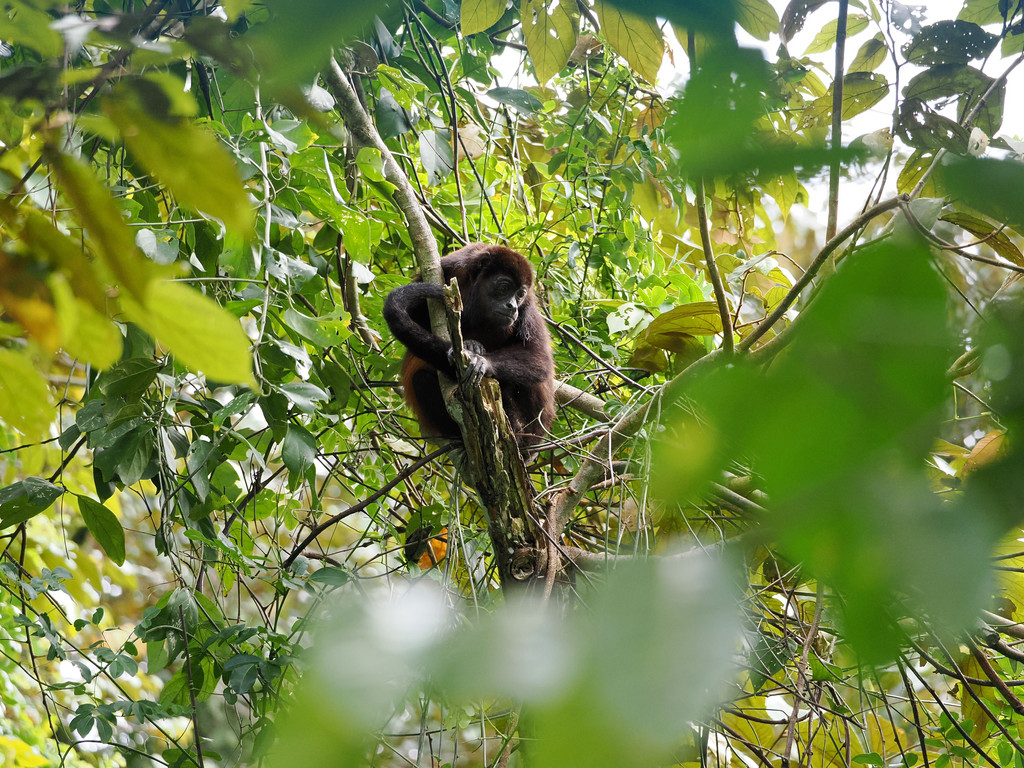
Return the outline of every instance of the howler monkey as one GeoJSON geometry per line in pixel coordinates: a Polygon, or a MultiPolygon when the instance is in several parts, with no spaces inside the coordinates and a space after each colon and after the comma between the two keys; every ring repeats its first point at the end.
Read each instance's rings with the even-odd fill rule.
{"type": "MultiPolygon", "coordinates": [[[[440,259],[445,283],[456,277],[463,302],[461,326],[469,359],[465,378],[478,383],[484,377],[493,377],[499,382],[503,405],[520,447],[525,452],[538,442],[550,427],[554,417],[554,367],[548,330],[534,300],[532,267],[522,255],[504,246],[474,243],[440,259]]],[[[447,411],[440,390],[436,371],[455,377],[451,345],[430,332],[427,298],[442,299],[442,287],[431,283],[415,282],[391,290],[384,305],[384,318],[395,337],[406,347],[401,379],[408,404],[417,415],[423,435],[459,438],[459,429],[447,411]]]]}

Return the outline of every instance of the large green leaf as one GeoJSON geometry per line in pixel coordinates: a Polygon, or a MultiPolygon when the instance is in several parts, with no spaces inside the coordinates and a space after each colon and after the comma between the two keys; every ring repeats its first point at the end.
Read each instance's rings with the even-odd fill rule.
{"type": "Polygon", "coordinates": [[[139,299],[153,274],[149,264],[142,260],[135,243],[134,235],[127,225],[109,193],[88,167],[64,154],[51,149],[49,156],[64,193],[71,202],[74,214],[88,234],[97,254],[101,257],[121,287],[139,299]]]}
{"type": "Polygon", "coordinates": [[[1021,193],[1024,188],[1024,165],[1018,162],[985,158],[961,158],[940,168],[940,178],[949,195],[1000,222],[1005,222],[1020,232],[1024,232],[1024,212],[1020,204],[1021,193]]]}
{"type": "Polygon", "coordinates": [[[848,635],[866,656],[876,659],[891,657],[897,642],[896,625],[879,610],[900,594],[922,606],[940,624],[963,627],[984,584],[984,558],[978,556],[992,540],[993,520],[975,522],[943,505],[930,491],[922,467],[941,422],[948,384],[946,373],[953,341],[946,325],[947,298],[940,273],[932,266],[928,249],[914,242],[880,244],[849,254],[791,330],[786,351],[765,371],[741,363],[715,371],[687,393],[704,411],[702,419],[684,419],[677,437],[665,446],[658,475],[675,499],[694,492],[738,456],[748,456],[772,503],[767,523],[787,554],[836,587],[844,597],[848,635]]]}
{"type": "Polygon", "coordinates": [[[102,504],[87,496],[78,496],[79,509],[87,527],[109,558],[119,566],[124,564],[126,554],[124,529],[114,513],[102,504]]]}
{"type": "Polygon", "coordinates": [[[776,11],[768,0],[735,0],[734,7],[737,23],[747,32],[758,40],[767,41],[771,35],[778,32],[780,20],[776,11]]]}
{"type": "Polygon", "coordinates": [[[26,480],[14,483],[0,490],[0,530],[26,521],[50,508],[63,493],[63,489],[41,478],[30,477],[26,480]]]}
{"type": "Polygon", "coordinates": [[[181,283],[155,280],[147,288],[142,304],[122,300],[129,318],[167,348],[188,368],[205,373],[209,379],[223,383],[240,383],[254,386],[250,342],[237,319],[211,299],[181,283]]]}
{"type": "Polygon", "coordinates": [[[614,6],[603,0],[598,0],[595,6],[601,30],[613,49],[626,60],[637,74],[649,83],[656,83],[658,73],[664,56],[665,46],[663,36],[654,18],[643,16],[614,6]]]}
{"type": "Polygon", "coordinates": [[[542,84],[561,71],[576,45],[577,32],[576,18],[566,7],[566,3],[561,2],[552,8],[550,0],[522,0],[521,16],[524,36],[536,73],[538,81],[542,84]]]}
{"type": "Polygon", "coordinates": [[[467,36],[485,31],[500,20],[506,9],[506,0],[463,0],[461,4],[460,17],[462,34],[467,36]]]}
{"type": "Polygon", "coordinates": [[[28,438],[37,439],[43,436],[54,419],[55,414],[46,383],[27,356],[19,352],[0,347],[0,420],[15,428],[28,438]]]}
{"type": "Polygon", "coordinates": [[[943,21],[922,28],[912,40],[903,47],[902,51],[908,62],[922,66],[931,66],[949,64],[966,64],[969,60],[986,57],[994,49],[999,39],[996,35],[986,31],[976,24],[961,20],[943,21]]]}
{"type": "Polygon", "coordinates": [[[49,280],[61,333],[61,345],[70,356],[99,369],[107,368],[121,357],[123,344],[120,331],[106,315],[97,311],[92,304],[75,295],[69,282],[61,275],[56,275],[49,280]]]}
{"type": "MultiPolygon", "coordinates": [[[[837,43],[838,21],[834,19],[825,24],[805,51],[806,54],[822,53],[831,50],[837,43]]],[[[855,14],[848,17],[846,34],[848,38],[867,28],[869,21],[866,16],[855,14]]]]}
{"type": "Polygon", "coordinates": [[[888,51],[884,38],[880,33],[863,44],[847,70],[848,73],[861,72],[873,72],[885,59],[888,51]]]}
{"type": "Polygon", "coordinates": [[[168,112],[169,100],[161,85],[149,80],[141,79],[122,83],[103,103],[104,111],[120,131],[128,149],[143,167],[163,182],[182,203],[219,219],[229,228],[245,236],[252,232],[254,213],[234,162],[222,144],[210,133],[184,117],[168,112]]]}

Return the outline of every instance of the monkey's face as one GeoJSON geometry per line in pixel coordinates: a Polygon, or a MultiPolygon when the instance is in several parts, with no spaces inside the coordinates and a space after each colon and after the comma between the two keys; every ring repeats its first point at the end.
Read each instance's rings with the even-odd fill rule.
{"type": "Polygon", "coordinates": [[[503,273],[496,273],[485,277],[481,297],[485,312],[497,327],[512,328],[518,319],[521,306],[525,303],[528,293],[528,287],[521,284],[511,276],[503,273]]]}

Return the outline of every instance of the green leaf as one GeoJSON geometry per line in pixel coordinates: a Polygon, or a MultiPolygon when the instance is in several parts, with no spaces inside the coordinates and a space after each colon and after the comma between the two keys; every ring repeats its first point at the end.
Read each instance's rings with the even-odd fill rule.
{"type": "Polygon", "coordinates": [[[932,66],[948,64],[965,64],[972,59],[983,58],[993,51],[999,40],[998,36],[984,30],[977,24],[961,20],[955,21],[943,21],[922,28],[909,43],[905,44],[902,51],[908,62],[922,66],[932,66]]]}
{"type": "Polygon", "coordinates": [[[13,14],[6,3],[3,12],[3,38],[5,42],[23,45],[36,51],[45,59],[59,58],[63,52],[63,42],[60,34],[51,28],[53,18],[41,8],[42,4],[19,2],[14,4],[13,14]]]}
{"type": "Polygon", "coordinates": [[[655,84],[664,55],[665,45],[662,33],[655,19],[638,15],[613,6],[605,0],[598,0],[595,7],[600,27],[610,46],[625,59],[636,73],[649,83],[655,84]]]}
{"type": "Polygon", "coordinates": [[[560,2],[557,6],[551,7],[550,0],[522,0],[521,14],[524,38],[535,68],[538,81],[543,84],[563,69],[576,45],[577,33],[576,18],[567,10],[566,3],[560,2]]]}
{"type": "Polygon", "coordinates": [[[523,90],[505,87],[499,87],[488,90],[487,95],[499,102],[529,115],[539,112],[543,109],[543,103],[531,93],[523,90]]]}
{"type": "Polygon", "coordinates": [[[163,182],[182,203],[219,219],[230,229],[247,236],[253,231],[254,213],[233,159],[215,136],[187,119],[161,112],[166,106],[167,98],[161,86],[150,80],[140,79],[123,82],[103,103],[103,110],[120,131],[128,149],[143,167],[163,182]]]}
{"type": "Polygon", "coordinates": [[[832,2],[834,0],[791,0],[784,12],[780,24],[780,36],[784,44],[788,43],[796,33],[802,29],[807,17],[815,10],[828,2],[832,2]]]}
{"type": "Polygon", "coordinates": [[[213,443],[205,440],[197,440],[191,444],[186,463],[191,481],[198,497],[201,502],[206,500],[210,491],[210,479],[211,471],[214,467],[209,468],[205,467],[214,447],[213,443]]]}
{"type": "MultiPolygon", "coordinates": [[[[958,114],[965,114],[988,90],[994,80],[979,70],[963,64],[949,64],[933,67],[914,77],[904,90],[905,104],[911,99],[921,99],[927,101],[938,101],[953,97],[959,97],[958,114]]],[[[1001,123],[1005,97],[1005,83],[1001,83],[987,97],[975,124],[991,136],[996,134],[1001,123]]]]}
{"type": "Polygon", "coordinates": [[[872,72],[886,59],[887,49],[883,36],[879,34],[867,41],[862,45],[852,63],[848,68],[848,73],[861,72],[872,72]]]}
{"type": "Polygon", "coordinates": [[[215,381],[225,383],[239,383],[255,386],[252,373],[252,360],[249,340],[237,319],[211,299],[181,283],[166,281],[153,281],[147,288],[142,306],[122,300],[129,318],[166,347],[185,365],[192,370],[202,372],[215,381]]]}
{"type": "Polygon", "coordinates": [[[26,521],[48,509],[63,493],[63,489],[40,478],[29,478],[0,489],[0,530],[26,521]]]}
{"type": "Polygon", "coordinates": [[[144,358],[131,358],[113,366],[100,377],[99,386],[100,391],[108,398],[123,398],[129,401],[136,401],[152,383],[163,366],[159,362],[144,358]]]}
{"type": "Polygon", "coordinates": [[[979,25],[984,25],[1004,22],[1005,15],[1001,8],[1006,6],[1003,0],[965,0],[957,18],[959,20],[972,22],[979,25]]]}
{"type": "Polygon", "coordinates": [[[420,159],[428,175],[430,185],[438,185],[451,173],[454,167],[454,157],[450,140],[450,132],[429,130],[421,133],[419,145],[420,149],[420,159]]]}
{"type": "Polygon", "coordinates": [[[260,74],[267,78],[267,86],[273,91],[294,88],[296,83],[308,82],[327,60],[333,46],[339,45],[368,31],[376,15],[384,21],[396,17],[395,4],[351,0],[267,0],[261,4],[269,11],[272,21],[258,25],[246,38],[258,58],[260,74]]]}
{"type": "Polygon", "coordinates": [[[956,199],[961,200],[977,210],[997,221],[1005,222],[1019,231],[1024,233],[1024,213],[1019,204],[1020,194],[1024,187],[1024,164],[1014,161],[989,158],[962,158],[941,167],[939,173],[943,186],[956,199]]]}
{"type": "MultiPolygon", "coordinates": [[[[890,88],[887,80],[883,75],[869,72],[854,72],[845,76],[843,80],[842,119],[846,120],[869,109],[888,95],[890,88]]],[[[831,92],[827,98],[831,99],[831,92]]]]}
{"type": "Polygon", "coordinates": [[[1012,263],[1024,267],[1024,255],[1008,236],[1002,227],[998,227],[989,222],[977,217],[965,213],[953,212],[940,216],[941,220],[949,222],[970,232],[979,238],[984,240],[984,244],[1012,263]]]}
{"type": "Polygon", "coordinates": [[[0,348],[0,420],[19,431],[28,439],[37,439],[45,435],[55,415],[48,386],[27,355],[5,348],[0,348]]]}
{"type": "MultiPolygon", "coordinates": [[[[805,54],[823,53],[830,50],[837,44],[838,20],[834,19],[826,23],[807,48],[805,54]]],[[[853,14],[848,17],[846,34],[847,39],[867,28],[869,20],[865,15],[853,14]]]]}
{"type": "Polygon", "coordinates": [[[303,427],[297,424],[289,424],[285,438],[282,445],[282,460],[289,471],[294,477],[301,477],[313,466],[317,452],[317,444],[313,435],[303,427]]]}
{"type": "Polygon", "coordinates": [[[506,11],[506,0],[464,0],[461,4],[460,17],[462,34],[467,36],[485,31],[499,21],[506,11]]]}
{"type": "Polygon", "coordinates": [[[121,333],[109,318],[95,309],[92,304],[74,295],[71,287],[64,275],[53,275],[48,283],[52,293],[61,332],[61,345],[70,356],[100,369],[108,368],[121,357],[123,344],[121,333]]]}
{"type": "Polygon", "coordinates": [[[326,566],[314,572],[308,579],[309,582],[320,583],[330,586],[341,586],[348,583],[351,579],[350,574],[342,568],[326,566]]]}
{"type": "Polygon", "coordinates": [[[134,297],[142,297],[145,287],[155,274],[152,268],[139,254],[132,231],[128,228],[108,191],[87,167],[68,156],[51,149],[48,154],[53,168],[62,185],[63,191],[71,203],[73,212],[85,230],[99,255],[120,285],[134,297]]]}
{"type": "Polygon", "coordinates": [[[766,41],[779,30],[780,21],[777,12],[768,0],[735,0],[734,7],[737,23],[747,32],[756,39],[766,41]]]}
{"type": "Polygon", "coordinates": [[[77,496],[80,511],[87,527],[109,558],[119,566],[124,564],[126,554],[124,529],[114,513],[100,503],[86,496],[77,496]]]}

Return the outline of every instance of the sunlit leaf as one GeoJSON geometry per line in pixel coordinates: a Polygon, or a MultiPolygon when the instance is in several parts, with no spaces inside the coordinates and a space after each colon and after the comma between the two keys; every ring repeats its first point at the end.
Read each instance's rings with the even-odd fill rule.
{"type": "Polygon", "coordinates": [[[878,34],[863,44],[847,69],[847,73],[860,72],[872,72],[885,60],[888,52],[883,36],[878,34]]]}
{"type": "Polygon", "coordinates": [[[665,49],[664,39],[655,19],[638,15],[632,12],[611,5],[605,0],[597,0],[595,7],[601,30],[613,49],[629,63],[633,70],[649,83],[656,83],[665,49]]]}
{"type": "Polygon", "coordinates": [[[234,162],[222,144],[211,134],[192,122],[162,111],[168,109],[167,98],[160,86],[148,80],[136,80],[120,85],[103,103],[104,111],[119,129],[129,150],[141,165],[163,182],[182,203],[220,219],[227,227],[247,236],[252,230],[254,213],[234,162]]]}
{"type": "Polygon", "coordinates": [[[73,211],[89,236],[99,255],[120,285],[138,299],[142,297],[146,286],[153,274],[149,266],[141,257],[135,244],[134,235],[125,222],[107,190],[87,167],[63,153],[51,151],[50,159],[65,194],[73,205],[73,211]]]}
{"type": "Polygon", "coordinates": [[[211,299],[183,284],[170,281],[153,281],[148,288],[142,305],[122,300],[131,320],[147,331],[152,337],[165,346],[185,365],[192,370],[202,372],[213,381],[254,385],[250,342],[237,319],[211,299]]]}
{"type": "Polygon", "coordinates": [[[957,20],[968,21],[980,25],[999,23],[1003,21],[1007,15],[1005,10],[1013,6],[1008,6],[1005,0],[965,0],[957,16],[957,20]]]}
{"type": "Polygon", "coordinates": [[[45,381],[26,355],[6,348],[0,348],[0,419],[10,426],[20,431],[26,438],[37,439],[45,435],[55,415],[48,388],[45,381]]]}
{"type": "Polygon", "coordinates": [[[1011,239],[1003,228],[978,217],[968,214],[954,211],[940,216],[941,220],[951,223],[964,229],[976,236],[1001,256],[1012,263],[1024,267],[1024,255],[1011,239]]]}
{"type": "MultiPolygon", "coordinates": [[[[542,84],[558,73],[565,65],[576,44],[576,19],[567,5],[567,0],[541,0],[522,0],[521,16],[524,36],[536,73],[538,81],[542,84]]],[[[574,11],[576,6],[570,6],[574,11]]]]}
{"type": "Polygon", "coordinates": [[[506,0],[461,0],[460,17],[462,34],[467,36],[485,31],[495,24],[504,14],[507,4],[506,0]]]}
{"type": "MultiPolygon", "coordinates": [[[[831,49],[836,45],[838,29],[838,21],[834,19],[825,24],[821,31],[817,34],[806,50],[804,54],[822,53],[831,49]]],[[[858,14],[848,16],[846,34],[848,38],[867,28],[869,21],[867,17],[858,14]]]]}
{"type": "Polygon", "coordinates": [[[778,33],[780,20],[776,11],[768,0],[736,0],[735,5],[736,20],[742,28],[758,40],[767,41],[771,35],[778,33]]]}
{"type": "Polygon", "coordinates": [[[62,277],[55,276],[50,281],[57,313],[57,317],[61,332],[61,345],[71,356],[100,369],[107,368],[118,360],[122,353],[122,335],[111,319],[97,311],[92,305],[74,295],[68,282],[62,277]]]}

